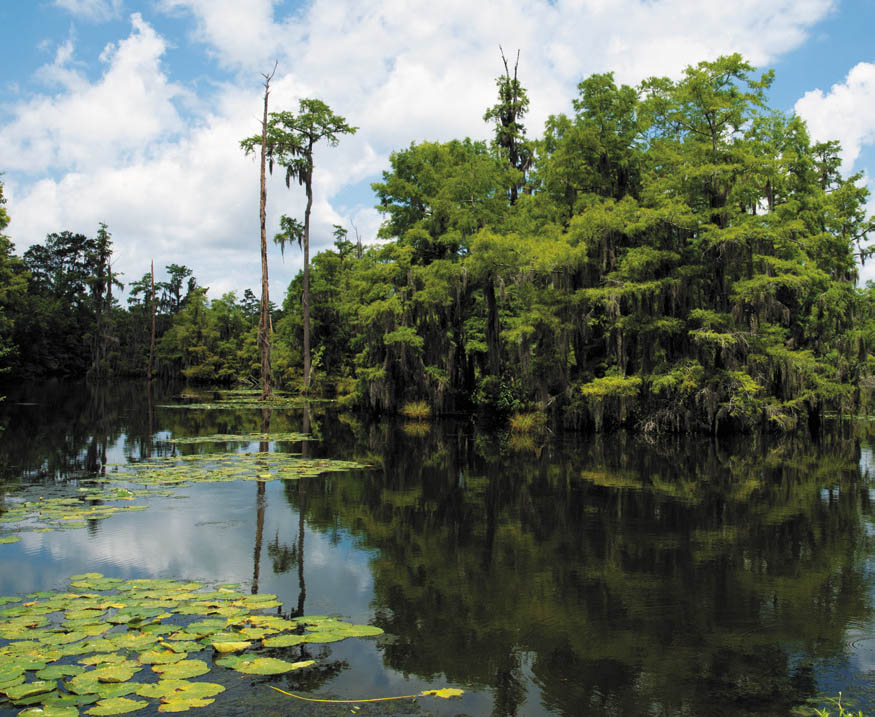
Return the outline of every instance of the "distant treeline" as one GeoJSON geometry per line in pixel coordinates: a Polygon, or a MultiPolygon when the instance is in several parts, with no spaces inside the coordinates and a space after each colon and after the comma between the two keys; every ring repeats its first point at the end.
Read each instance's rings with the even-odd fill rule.
{"type": "MultiPolygon", "coordinates": [[[[697,431],[788,429],[831,412],[865,410],[872,386],[875,287],[856,288],[858,262],[869,254],[865,242],[874,222],[864,212],[868,193],[858,176],[841,177],[838,142],[811,143],[803,120],[767,107],[771,73],[760,76],[737,55],[689,67],[679,81],[653,77],[637,87],[617,86],[611,74],[594,75],[580,83],[572,115],[551,115],[540,139],[528,139],[522,123],[529,101],[513,70],[497,78],[498,101],[483,117],[495,127],[494,141],[423,142],[395,152],[375,191],[385,221],[378,236],[385,242],[362,248],[337,226],[335,248],[314,256],[310,276],[313,360],[311,391],[378,412],[397,412],[408,402],[425,401],[436,414],[475,409],[552,411],[568,425],[597,428],[624,423],[646,430],[697,431]]],[[[17,257],[5,238],[0,266],[0,350],[7,369],[19,375],[145,375],[149,349],[152,293],[149,273],[129,286],[126,309],[114,298],[109,231],[102,225],[94,239],[62,231],[17,257]]],[[[207,382],[257,382],[259,302],[251,291],[209,301],[188,268],[169,265],[169,280],[156,285],[156,373],[207,382]]],[[[271,308],[274,381],[283,389],[301,388],[302,278],[292,280],[281,309],[271,308]]]]}

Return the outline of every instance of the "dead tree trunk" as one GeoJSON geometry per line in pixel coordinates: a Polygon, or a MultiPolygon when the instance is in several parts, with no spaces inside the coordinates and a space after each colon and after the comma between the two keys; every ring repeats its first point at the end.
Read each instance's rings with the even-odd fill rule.
{"type": "Polygon", "coordinates": [[[269,86],[270,81],[276,69],[276,65],[270,74],[264,74],[264,100],[261,145],[260,168],[260,235],[262,282],[261,311],[259,329],[259,343],[261,350],[261,368],[262,400],[269,399],[272,394],[270,366],[270,327],[267,248],[266,235],[266,164],[269,86]]]}
{"type": "Polygon", "coordinates": [[[155,348],[156,328],[156,310],[155,293],[154,270],[154,260],[151,263],[151,332],[149,358],[147,370],[147,380],[151,382],[152,376],[154,352],[155,348]]]}

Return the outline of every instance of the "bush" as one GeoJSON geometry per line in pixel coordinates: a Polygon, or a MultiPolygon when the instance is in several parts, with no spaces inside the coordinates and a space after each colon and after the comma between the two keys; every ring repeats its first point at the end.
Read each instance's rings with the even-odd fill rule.
{"type": "Polygon", "coordinates": [[[402,415],[413,420],[423,420],[429,417],[431,413],[431,410],[427,402],[420,400],[406,403],[401,410],[402,415]]]}
{"type": "Polygon", "coordinates": [[[546,424],[546,414],[536,411],[528,412],[517,412],[511,415],[509,421],[511,432],[523,434],[537,432],[543,430],[546,424]]]}

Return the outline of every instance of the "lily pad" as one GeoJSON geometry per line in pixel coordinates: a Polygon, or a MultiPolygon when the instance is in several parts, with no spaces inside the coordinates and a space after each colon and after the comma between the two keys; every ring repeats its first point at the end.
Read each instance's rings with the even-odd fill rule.
{"type": "Polygon", "coordinates": [[[78,661],[80,665],[116,664],[124,662],[127,658],[123,655],[119,653],[100,654],[93,655],[83,658],[78,661]]]}
{"type": "Polygon", "coordinates": [[[19,717],[78,717],[79,711],[77,707],[73,706],[59,706],[46,705],[41,707],[35,707],[29,708],[19,713],[19,717]]]}
{"type": "Polygon", "coordinates": [[[219,641],[210,643],[214,649],[221,653],[241,652],[251,646],[251,641],[219,641]]]}
{"type": "Polygon", "coordinates": [[[175,712],[182,712],[187,711],[192,708],[205,707],[213,703],[215,699],[207,699],[195,698],[191,699],[177,698],[173,698],[162,702],[157,711],[166,713],[175,712]]]}
{"type": "Polygon", "coordinates": [[[167,678],[172,679],[185,679],[202,675],[207,673],[211,670],[204,661],[197,659],[190,660],[183,660],[177,663],[160,665],[154,665],[152,669],[167,678]]]}
{"type": "Polygon", "coordinates": [[[21,684],[7,688],[5,692],[8,698],[14,701],[20,700],[27,697],[53,691],[57,688],[57,682],[53,680],[40,680],[21,684]]]}
{"type": "Polygon", "coordinates": [[[149,703],[142,700],[133,700],[123,697],[101,700],[92,708],[85,713],[98,716],[103,716],[123,714],[133,712],[147,707],[149,703]]]}
{"type": "Polygon", "coordinates": [[[267,637],[262,640],[263,647],[276,648],[294,646],[305,642],[307,635],[289,634],[273,636],[271,637],[267,637]]]}
{"type": "Polygon", "coordinates": [[[244,674],[252,674],[263,675],[280,674],[312,665],[316,662],[312,660],[291,663],[277,658],[261,657],[256,657],[252,655],[228,656],[217,660],[216,664],[229,667],[244,674]]]}
{"type": "Polygon", "coordinates": [[[444,689],[432,690],[427,690],[422,692],[421,695],[426,696],[435,696],[446,699],[461,696],[464,692],[464,690],[452,688],[442,688],[444,689]]]}
{"type": "Polygon", "coordinates": [[[163,679],[157,682],[145,684],[140,687],[137,692],[138,696],[160,699],[178,692],[186,686],[194,683],[181,679],[163,679]]]}
{"type": "Polygon", "coordinates": [[[99,667],[92,672],[100,682],[109,683],[117,683],[126,682],[131,679],[136,672],[140,671],[141,667],[127,664],[113,664],[99,667]]]}
{"type": "Polygon", "coordinates": [[[126,696],[137,692],[143,684],[135,682],[125,682],[123,683],[114,683],[100,684],[97,689],[96,694],[102,699],[106,699],[126,696]]]}
{"type": "Polygon", "coordinates": [[[24,674],[20,674],[19,676],[3,682],[0,682],[0,693],[5,693],[5,690],[8,688],[19,685],[25,682],[25,678],[24,674]]]}
{"type": "Polygon", "coordinates": [[[9,544],[14,543],[20,541],[20,535],[8,535],[0,537],[0,544],[9,544]]]}
{"type": "Polygon", "coordinates": [[[36,673],[36,677],[46,680],[50,680],[59,679],[65,677],[78,675],[85,671],[85,667],[78,665],[50,665],[36,673]]]}
{"type": "Polygon", "coordinates": [[[168,664],[181,661],[186,657],[185,653],[178,653],[168,650],[149,650],[139,655],[139,661],[144,664],[168,664]]]}

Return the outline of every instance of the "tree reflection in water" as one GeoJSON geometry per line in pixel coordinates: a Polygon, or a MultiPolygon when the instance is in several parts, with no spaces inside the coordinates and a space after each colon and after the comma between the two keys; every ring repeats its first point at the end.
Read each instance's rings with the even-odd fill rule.
{"type": "MultiPolygon", "coordinates": [[[[367,427],[348,420],[356,436],[354,451],[371,453],[383,470],[310,481],[306,503],[289,487],[285,496],[312,528],[332,536],[339,526],[373,554],[376,623],[394,638],[380,646],[387,665],[403,673],[492,689],[495,715],[523,714],[531,689],[547,710],[560,714],[779,714],[816,693],[813,666],[843,653],[845,627],[873,616],[863,562],[872,550],[866,527],[872,516],[868,488],[859,468],[860,438],[844,428],[814,441],[802,436],[778,441],[748,437],[735,441],[673,437],[653,444],[625,433],[517,450],[508,438],[455,426],[434,426],[426,435],[414,435],[387,424],[367,427]]],[[[341,446],[344,440],[329,435],[326,421],[325,444],[341,446]]]]}

